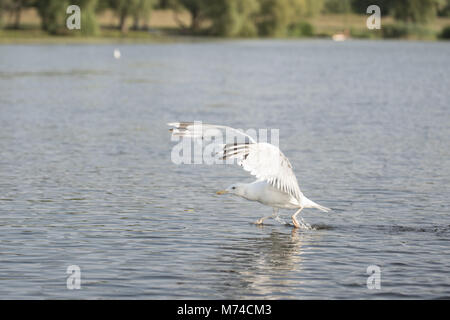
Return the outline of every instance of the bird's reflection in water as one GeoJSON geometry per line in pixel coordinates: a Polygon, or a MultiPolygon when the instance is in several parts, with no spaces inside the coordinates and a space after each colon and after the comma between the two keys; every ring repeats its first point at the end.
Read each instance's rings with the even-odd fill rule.
{"type": "Polygon", "coordinates": [[[261,236],[255,236],[251,238],[243,238],[236,240],[236,244],[231,247],[221,247],[216,263],[220,268],[221,275],[218,280],[216,289],[227,299],[252,298],[294,298],[292,288],[302,286],[302,265],[304,250],[308,248],[312,242],[320,240],[320,234],[296,229],[286,232],[274,229],[267,236],[267,231],[264,226],[261,230],[261,236]]]}

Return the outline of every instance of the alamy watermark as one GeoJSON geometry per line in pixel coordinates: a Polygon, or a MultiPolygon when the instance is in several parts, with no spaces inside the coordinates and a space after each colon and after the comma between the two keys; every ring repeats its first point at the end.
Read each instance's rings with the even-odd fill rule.
{"type": "Polygon", "coordinates": [[[70,265],[69,267],[68,265],[66,272],[69,276],[66,281],[66,285],[67,289],[71,290],[76,289],[81,289],[81,270],[79,266],[77,265],[70,265]]]}
{"type": "Polygon", "coordinates": [[[75,30],[73,29],[80,30],[81,28],[81,10],[79,6],[75,5],[69,5],[66,10],[66,14],[70,14],[70,15],[66,20],[66,25],[69,30],[75,30]]]}
{"type": "Polygon", "coordinates": [[[366,23],[367,28],[371,30],[376,29],[381,29],[381,10],[379,6],[377,5],[369,5],[371,6],[367,7],[366,13],[371,15],[367,18],[366,23]]]}
{"type": "Polygon", "coordinates": [[[172,141],[179,142],[172,147],[171,155],[171,159],[174,164],[230,164],[234,163],[235,157],[232,157],[240,152],[239,145],[250,143],[250,140],[260,143],[269,143],[277,147],[279,146],[279,129],[250,129],[244,130],[229,128],[224,128],[221,130],[216,127],[205,125],[204,127],[201,121],[196,121],[192,124],[184,128],[173,129],[172,134],[172,141]],[[222,157],[225,145],[237,145],[235,152],[231,151],[226,158],[222,157]]]}
{"type": "Polygon", "coordinates": [[[367,288],[370,290],[378,289],[377,290],[381,289],[381,269],[379,266],[375,265],[369,265],[367,268],[366,272],[369,276],[367,279],[367,288]]]}

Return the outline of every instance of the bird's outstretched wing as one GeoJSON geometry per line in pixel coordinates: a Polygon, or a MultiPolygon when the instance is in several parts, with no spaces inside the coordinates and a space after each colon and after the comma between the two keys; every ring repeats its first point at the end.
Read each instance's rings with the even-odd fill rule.
{"type": "Polygon", "coordinates": [[[274,145],[267,143],[258,143],[250,136],[239,130],[224,126],[219,126],[207,124],[201,124],[201,126],[194,126],[194,122],[176,122],[167,124],[175,128],[171,129],[173,136],[196,138],[204,138],[210,135],[217,135],[217,130],[231,130],[235,133],[248,138],[248,141],[244,143],[238,143],[224,144],[218,154],[221,160],[233,159],[237,159],[237,163],[245,170],[256,177],[257,179],[265,181],[277,189],[287,193],[299,200],[302,193],[301,192],[296,177],[293,171],[292,166],[287,157],[274,145]]]}
{"type": "Polygon", "coordinates": [[[289,194],[295,198],[300,199],[301,192],[295,175],[293,171],[292,166],[287,157],[281,152],[279,148],[274,145],[267,143],[254,143],[252,144],[232,144],[225,145],[221,159],[225,159],[234,158],[238,159],[238,164],[245,170],[249,172],[257,178],[265,181],[274,187],[289,194]]]}
{"type": "Polygon", "coordinates": [[[228,130],[235,134],[239,137],[247,140],[252,143],[256,143],[253,137],[240,130],[226,126],[206,124],[199,122],[200,123],[192,122],[174,122],[172,123],[168,123],[168,125],[173,127],[175,127],[169,130],[172,132],[172,136],[176,136],[203,139],[209,137],[216,136],[219,134],[221,135],[228,130]]]}

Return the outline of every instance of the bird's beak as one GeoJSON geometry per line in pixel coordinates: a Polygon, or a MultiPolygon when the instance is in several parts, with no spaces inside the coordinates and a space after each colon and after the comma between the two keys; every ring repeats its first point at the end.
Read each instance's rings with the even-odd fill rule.
{"type": "Polygon", "coordinates": [[[220,190],[216,192],[216,194],[220,195],[228,193],[228,191],[226,190],[220,190]]]}

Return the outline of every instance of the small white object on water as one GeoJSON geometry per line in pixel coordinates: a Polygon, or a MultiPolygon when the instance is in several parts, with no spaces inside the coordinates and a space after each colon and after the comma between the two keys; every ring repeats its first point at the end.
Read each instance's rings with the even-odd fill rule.
{"type": "Polygon", "coordinates": [[[332,40],[338,42],[344,41],[348,39],[348,36],[346,34],[342,33],[337,33],[332,36],[332,40]]]}
{"type": "Polygon", "coordinates": [[[121,54],[120,50],[116,48],[117,49],[114,49],[113,55],[115,59],[119,59],[121,56],[121,54]]]}
{"type": "Polygon", "coordinates": [[[240,183],[234,184],[224,190],[218,191],[217,194],[233,194],[252,201],[256,201],[273,208],[273,215],[260,218],[255,224],[262,224],[264,220],[271,217],[277,220],[279,219],[278,214],[278,209],[295,209],[296,211],[292,217],[293,224],[297,228],[311,229],[311,226],[303,222],[303,219],[297,220],[297,216],[303,208],[315,208],[328,213],[330,209],[316,203],[309,199],[301,192],[291,164],[277,146],[267,143],[258,143],[249,135],[239,130],[230,127],[206,124],[194,125],[194,122],[176,122],[167,124],[172,127],[172,136],[196,139],[203,139],[216,135],[218,131],[223,131],[230,130],[249,139],[249,142],[220,145],[222,150],[218,153],[220,160],[233,159],[238,159],[237,163],[245,170],[256,176],[257,180],[252,183],[240,183]]]}

